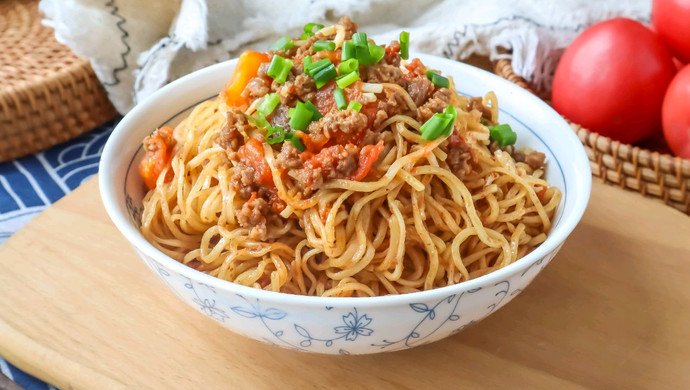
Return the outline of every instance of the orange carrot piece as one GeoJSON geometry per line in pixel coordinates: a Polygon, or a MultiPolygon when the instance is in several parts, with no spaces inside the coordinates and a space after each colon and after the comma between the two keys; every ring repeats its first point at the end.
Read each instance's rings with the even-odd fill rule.
{"type": "Polygon", "coordinates": [[[356,171],[348,178],[351,180],[360,181],[366,177],[371,170],[374,164],[377,160],[379,156],[382,152],[384,148],[383,139],[375,145],[368,145],[364,146],[360,152],[359,156],[358,167],[356,171]]]}
{"type": "MultiPolygon", "coordinates": [[[[155,188],[157,180],[160,174],[165,168],[170,166],[170,162],[172,155],[172,150],[175,144],[173,136],[173,130],[169,127],[165,126],[156,130],[149,136],[145,138],[143,142],[145,153],[144,157],[140,163],[138,169],[140,175],[149,189],[155,188]]],[[[172,170],[168,170],[165,180],[167,182],[172,179],[172,170]]]]}
{"type": "Polygon", "coordinates": [[[251,79],[257,76],[258,70],[261,64],[269,61],[269,54],[247,50],[241,55],[234,71],[230,79],[223,90],[222,95],[227,105],[231,107],[239,107],[248,103],[247,97],[241,94],[251,79]]]}

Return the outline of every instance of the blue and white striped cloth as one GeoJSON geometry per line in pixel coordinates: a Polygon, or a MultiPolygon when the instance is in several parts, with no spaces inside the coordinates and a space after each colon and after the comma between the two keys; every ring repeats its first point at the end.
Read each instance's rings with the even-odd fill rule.
{"type": "MultiPolygon", "coordinates": [[[[96,173],[104,145],[116,122],[114,121],[105,124],[75,139],[42,152],[13,161],[0,164],[0,244],[44,209],[80,185],[96,173]]],[[[55,390],[55,388],[23,372],[0,357],[0,372],[14,381],[26,390],[55,390]]]]}

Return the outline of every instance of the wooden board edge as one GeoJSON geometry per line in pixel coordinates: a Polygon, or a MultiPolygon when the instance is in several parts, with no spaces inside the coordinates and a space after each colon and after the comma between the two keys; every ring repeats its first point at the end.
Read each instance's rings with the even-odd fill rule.
{"type": "Polygon", "coordinates": [[[85,366],[81,365],[50,349],[36,342],[8,324],[4,319],[0,318],[0,355],[16,367],[33,376],[64,390],[96,389],[111,390],[119,390],[127,388],[123,383],[103,375],[85,366]]]}

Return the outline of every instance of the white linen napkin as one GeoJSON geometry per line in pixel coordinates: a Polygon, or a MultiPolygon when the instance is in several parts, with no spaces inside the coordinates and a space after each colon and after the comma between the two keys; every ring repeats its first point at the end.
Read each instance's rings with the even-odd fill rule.
{"type": "Polygon", "coordinates": [[[548,85],[558,59],[567,45],[586,27],[599,21],[618,16],[625,16],[648,23],[651,5],[649,0],[429,0],[407,1],[380,0],[294,0],[289,2],[264,0],[106,0],[41,0],[40,8],[46,17],[43,23],[54,28],[58,40],[80,55],[88,58],[118,111],[125,113],[137,103],[168,82],[200,68],[238,56],[244,50],[250,48],[264,51],[274,40],[283,35],[299,35],[303,25],[309,22],[332,24],[342,15],[348,15],[369,35],[382,44],[396,38],[402,29],[410,31],[410,50],[461,60],[473,54],[488,56],[493,60],[500,57],[498,47],[510,49],[513,67],[516,73],[540,85],[548,85]]]}

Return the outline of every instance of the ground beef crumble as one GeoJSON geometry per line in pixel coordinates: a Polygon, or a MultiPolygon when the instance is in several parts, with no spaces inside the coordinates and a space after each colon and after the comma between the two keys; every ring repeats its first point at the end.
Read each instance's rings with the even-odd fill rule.
{"type": "Polygon", "coordinates": [[[383,93],[378,95],[377,106],[377,110],[373,126],[374,129],[378,128],[385,120],[395,115],[409,111],[409,107],[402,94],[398,91],[394,89],[384,89],[383,93]]]}
{"type": "Polygon", "coordinates": [[[338,132],[346,134],[350,134],[357,133],[366,129],[368,124],[368,119],[366,115],[354,110],[349,109],[347,110],[333,110],[327,113],[318,121],[311,122],[307,130],[308,133],[313,135],[322,134],[330,138],[334,133],[338,132]]]}
{"type": "Polygon", "coordinates": [[[467,107],[467,111],[470,112],[473,110],[478,110],[481,114],[482,118],[489,120],[492,118],[491,111],[488,107],[484,106],[482,97],[473,97],[469,99],[467,107]]]}
{"type": "Polygon", "coordinates": [[[242,110],[236,108],[232,108],[226,112],[226,124],[220,131],[218,135],[218,144],[225,149],[229,158],[234,159],[235,154],[244,143],[244,137],[242,132],[246,133],[250,125],[242,110]]]}
{"type": "Polygon", "coordinates": [[[451,91],[446,88],[440,88],[433,94],[432,98],[422,105],[418,107],[417,112],[417,120],[423,123],[436,113],[443,112],[450,103],[452,95],[451,91]]]}
{"type": "Polygon", "coordinates": [[[303,167],[302,161],[300,158],[300,152],[289,142],[284,142],[281,151],[277,156],[275,160],[275,165],[277,169],[298,169],[303,167]]]}
{"type": "Polygon", "coordinates": [[[393,83],[398,84],[404,87],[407,85],[407,81],[402,77],[403,75],[402,70],[397,66],[380,63],[364,67],[361,76],[364,81],[370,83],[393,83]]]}
{"type": "Polygon", "coordinates": [[[539,152],[530,150],[518,150],[511,153],[516,162],[523,162],[527,164],[530,168],[534,170],[544,168],[545,162],[546,157],[544,153],[539,152]]]}
{"type": "Polygon", "coordinates": [[[451,171],[458,177],[462,179],[473,170],[472,169],[471,162],[473,158],[471,147],[466,142],[464,138],[456,131],[454,131],[449,138],[448,143],[448,156],[446,161],[451,171]]]}
{"type": "Polygon", "coordinates": [[[250,228],[250,238],[261,240],[266,240],[267,236],[267,229],[266,224],[267,222],[266,215],[269,211],[269,205],[267,201],[262,198],[255,198],[245,202],[239,212],[236,214],[239,225],[246,228],[250,228]]]}
{"type": "Polygon", "coordinates": [[[357,157],[359,152],[359,148],[351,143],[346,145],[336,145],[322,149],[318,154],[314,155],[303,164],[304,168],[295,171],[296,182],[301,188],[304,194],[308,196],[312,192],[318,189],[323,183],[325,179],[345,178],[351,175],[357,168],[357,157]]]}
{"type": "Polygon", "coordinates": [[[433,90],[434,86],[428,78],[423,76],[412,78],[407,86],[407,90],[415,104],[418,106],[422,105],[428,98],[433,90]]]}

